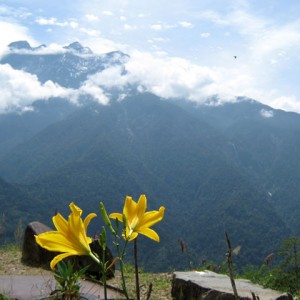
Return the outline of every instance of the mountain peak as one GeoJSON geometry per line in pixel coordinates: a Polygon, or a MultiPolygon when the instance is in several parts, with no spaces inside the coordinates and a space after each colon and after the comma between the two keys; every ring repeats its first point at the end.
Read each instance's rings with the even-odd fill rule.
{"type": "Polygon", "coordinates": [[[63,47],[64,49],[71,50],[75,51],[81,54],[91,54],[93,53],[90,48],[86,47],[84,47],[78,42],[74,42],[72,43],[67,46],[63,47]]]}
{"type": "Polygon", "coordinates": [[[43,44],[37,47],[31,47],[31,45],[27,42],[29,41],[16,41],[11,43],[7,46],[11,49],[9,50],[28,50],[33,51],[41,49],[47,46],[43,44]]]}
{"type": "Polygon", "coordinates": [[[15,41],[17,42],[13,42],[8,45],[8,46],[11,50],[15,49],[13,50],[19,49],[19,50],[21,49],[32,50],[32,48],[28,42],[26,41],[15,41]]]}

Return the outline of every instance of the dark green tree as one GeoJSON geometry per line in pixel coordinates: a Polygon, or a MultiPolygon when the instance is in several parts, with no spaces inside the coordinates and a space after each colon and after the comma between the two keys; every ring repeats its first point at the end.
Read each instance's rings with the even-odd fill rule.
{"type": "Polygon", "coordinates": [[[283,241],[277,252],[277,259],[278,263],[273,267],[274,253],[270,254],[266,259],[264,264],[259,268],[252,267],[248,268],[244,274],[247,278],[254,282],[262,285],[269,288],[286,292],[293,294],[299,294],[300,290],[300,237],[293,236],[283,241]]]}
{"type": "Polygon", "coordinates": [[[279,264],[277,268],[278,272],[277,284],[280,286],[288,284],[289,291],[294,293],[299,291],[300,287],[300,238],[293,236],[283,242],[279,250],[279,255],[282,260],[280,264],[279,264]]]}

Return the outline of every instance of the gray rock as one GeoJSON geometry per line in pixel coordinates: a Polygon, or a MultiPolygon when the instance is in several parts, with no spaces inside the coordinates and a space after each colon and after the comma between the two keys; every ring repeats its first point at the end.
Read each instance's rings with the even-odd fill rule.
{"type": "MultiPolygon", "coordinates": [[[[187,300],[191,299],[212,300],[234,300],[234,297],[229,277],[225,275],[219,274],[209,271],[198,272],[194,271],[195,272],[176,272],[173,274],[172,289],[171,293],[174,300],[187,300]]],[[[281,295],[279,292],[261,287],[261,286],[252,283],[248,280],[235,280],[238,293],[240,299],[252,299],[252,294],[259,298],[261,300],[273,300],[277,298],[281,295]]],[[[279,300],[292,300],[284,298],[279,300]]]]}
{"type": "Polygon", "coordinates": [[[223,300],[235,300],[235,298],[233,294],[220,292],[215,290],[209,290],[209,291],[205,293],[202,297],[203,300],[216,300],[214,299],[223,300]]]}
{"type": "Polygon", "coordinates": [[[39,246],[36,242],[34,236],[52,230],[52,229],[45,225],[39,222],[32,222],[27,225],[25,230],[23,246],[22,251],[22,262],[29,265],[36,266],[49,266],[50,262],[57,254],[57,253],[49,251],[39,246]]]}
{"type": "Polygon", "coordinates": [[[287,293],[283,294],[276,298],[276,300],[294,300],[293,296],[291,294],[287,293]]]}

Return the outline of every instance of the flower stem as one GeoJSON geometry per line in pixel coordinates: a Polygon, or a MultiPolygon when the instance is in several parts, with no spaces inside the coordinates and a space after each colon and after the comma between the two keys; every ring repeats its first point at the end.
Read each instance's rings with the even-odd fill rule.
{"type": "MultiPolygon", "coordinates": [[[[125,240],[124,246],[122,251],[121,253],[120,248],[118,243],[116,240],[116,248],[118,253],[119,259],[120,257],[119,262],[120,267],[122,282],[122,287],[124,294],[126,298],[126,299],[130,299],[129,298],[128,294],[125,280],[124,269],[123,264],[124,266],[124,262],[123,260],[126,248],[128,241],[129,240],[125,240]]],[[[115,235],[116,239],[117,239],[117,234],[116,237],[115,235]]]]}
{"type": "Polygon", "coordinates": [[[102,270],[102,279],[104,290],[104,299],[106,300],[107,298],[107,292],[106,275],[107,271],[106,267],[105,256],[105,251],[106,250],[102,249],[102,261],[97,258],[94,253],[91,252],[90,255],[91,258],[97,262],[100,266],[102,270]]]}
{"type": "Polygon", "coordinates": [[[89,256],[96,262],[99,264],[101,263],[99,259],[97,258],[93,252],[90,252],[89,256]]]}
{"type": "Polygon", "coordinates": [[[139,300],[140,300],[140,295],[139,280],[138,267],[137,250],[137,237],[134,241],[134,255],[135,269],[135,273],[136,289],[136,299],[139,300]]]}
{"type": "Polygon", "coordinates": [[[104,296],[105,300],[107,300],[107,285],[106,278],[107,272],[105,259],[105,255],[106,249],[102,249],[102,279],[104,290],[104,296]]]}

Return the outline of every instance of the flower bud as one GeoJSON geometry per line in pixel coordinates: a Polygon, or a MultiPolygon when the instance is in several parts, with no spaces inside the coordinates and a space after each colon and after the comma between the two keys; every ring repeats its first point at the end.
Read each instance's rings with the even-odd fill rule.
{"type": "Polygon", "coordinates": [[[115,235],[116,233],[107,214],[106,210],[103,203],[101,201],[100,204],[100,211],[103,219],[105,223],[108,227],[112,233],[113,234],[115,235]]]}
{"type": "Polygon", "coordinates": [[[99,241],[100,245],[105,252],[106,246],[106,231],[104,226],[102,226],[102,230],[100,235],[99,237],[99,241]]]}

